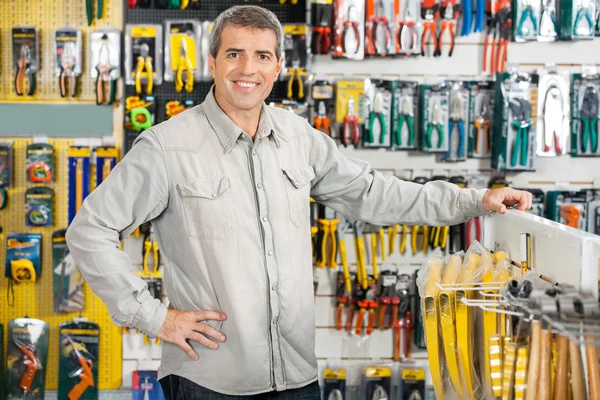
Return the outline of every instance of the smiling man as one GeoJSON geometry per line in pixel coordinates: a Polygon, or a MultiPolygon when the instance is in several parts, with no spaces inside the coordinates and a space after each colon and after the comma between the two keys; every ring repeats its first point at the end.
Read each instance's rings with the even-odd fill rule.
{"type": "Polygon", "coordinates": [[[105,302],[115,322],[163,340],[160,377],[167,399],[320,399],[317,373],[309,203],[309,197],[347,216],[379,225],[452,225],[492,210],[503,213],[509,205],[524,210],[531,206],[531,194],[510,189],[477,191],[438,181],[420,185],[381,175],[365,162],[344,157],[332,139],[311,127],[308,122],[290,112],[264,105],[282,66],[283,29],[273,13],[257,6],[237,6],[223,12],[215,21],[210,40],[209,68],[215,81],[203,104],[143,132],[129,152],[105,180],[87,199],[66,233],[68,245],[89,285],[105,302]],[[151,295],[145,282],[135,274],[127,254],[119,250],[119,241],[128,236],[138,225],[151,220],[160,245],[169,309],[151,295]]]}

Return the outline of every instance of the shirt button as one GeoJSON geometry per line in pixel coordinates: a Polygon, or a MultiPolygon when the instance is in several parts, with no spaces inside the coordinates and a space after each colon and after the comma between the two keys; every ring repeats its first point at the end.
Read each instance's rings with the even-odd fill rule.
{"type": "Polygon", "coordinates": [[[257,186],[258,189],[262,189],[262,187],[263,187],[261,183],[258,183],[257,186]]]}
{"type": "Polygon", "coordinates": [[[299,184],[299,182],[297,181],[295,181],[293,182],[295,186],[298,186],[299,184]]]}
{"type": "Polygon", "coordinates": [[[268,218],[267,220],[267,217],[262,217],[262,221],[265,222],[267,222],[268,218]]]}
{"type": "Polygon", "coordinates": [[[272,256],[273,254],[273,250],[269,250],[268,253],[269,256],[272,256]]]}
{"type": "Polygon", "coordinates": [[[273,320],[273,325],[277,324],[278,319],[276,316],[273,320]]]}
{"type": "Polygon", "coordinates": [[[213,198],[216,198],[217,196],[216,192],[215,194],[214,192],[212,195],[213,198]]]}
{"type": "Polygon", "coordinates": [[[254,155],[258,154],[257,153],[256,150],[253,150],[252,153],[254,155]]]}
{"type": "Polygon", "coordinates": [[[278,286],[276,285],[278,284],[273,284],[272,286],[272,290],[276,291],[278,286]]]}

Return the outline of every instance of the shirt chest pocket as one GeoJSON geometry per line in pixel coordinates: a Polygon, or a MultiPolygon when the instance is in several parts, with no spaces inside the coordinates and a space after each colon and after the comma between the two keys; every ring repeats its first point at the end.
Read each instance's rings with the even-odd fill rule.
{"type": "Polygon", "coordinates": [[[298,229],[308,223],[310,215],[310,198],[311,182],[315,177],[314,169],[309,165],[302,165],[304,166],[285,168],[283,169],[284,181],[287,193],[289,208],[289,215],[291,221],[298,229]]]}
{"type": "Polygon", "coordinates": [[[199,179],[189,183],[181,183],[176,185],[182,200],[185,216],[188,226],[189,235],[195,237],[218,240],[225,240],[236,231],[237,227],[233,206],[233,200],[230,188],[230,182],[228,177],[224,177],[212,179],[199,179]]]}

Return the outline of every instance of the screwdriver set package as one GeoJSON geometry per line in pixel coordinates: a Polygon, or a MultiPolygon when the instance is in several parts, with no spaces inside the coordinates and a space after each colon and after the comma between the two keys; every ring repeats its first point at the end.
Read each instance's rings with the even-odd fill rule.
{"type": "Polygon", "coordinates": [[[413,365],[404,365],[400,364],[400,383],[398,389],[398,393],[397,400],[427,399],[426,392],[426,369],[413,365]]]}
{"type": "Polygon", "coordinates": [[[559,12],[560,24],[559,32],[561,40],[590,40],[594,38],[596,31],[596,4],[594,0],[560,0],[559,12]]]}
{"type": "Polygon", "coordinates": [[[570,77],[568,72],[559,72],[553,69],[544,69],[538,72],[539,78],[537,108],[537,156],[557,156],[567,154],[568,150],[568,142],[570,134],[570,77]]]}
{"type": "Polygon", "coordinates": [[[421,6],[421,2],[417,0],[409,0],[405,1],[395,0],[395,7],[397,10],[396,15],[394,35],[396,41],[395,46],[395,53],[400,55],[409,56],[421,56],[421,51],[420,34],[423,28],[420,20],[421,6]]]}
{"type": "MultiPolygon", "coordinates": [[[[550,28],[545,26],[546,22],[543,24],[540,18],[542,11],[542,1],[512,1],[513,22],[513,35],[512,39],[517,42],[536,41],[538,37],[538,21],[540,21],[539,31],[541,30],[543,25],[546,30],[550,28]]],[[[552,20],[548,22],[552,25],[552,20]]]]}
{"type": "Polygon", "coordinates": [[[54,222],[54,192],[52,188],[47,187],[35,186],[27,189],[25,193],[25,207],[24,205],[25,222],[26,226],[33,227],[43,227],[52,226],[54,222]]]}
{"type": "Polygon", "coordinates": [[[492,124],[494,108],[494,97],[495,93],[494,86],[494,82],[490,80],[482,80],[480,81],[471,81],[470,84],[471,91],[469,101],[469,110],[470,120],[468,126],[468,154],[469,158],[490,158],[492,145],[492,124]]]}
{"type": "Polygon", "coordinates": [[[392,123],[391,132],[392,130],[391,143],[392,149],[397,150],[412,150],[417,148],[418,126],[414,117],[418,115],[419,95],[419,86],[417,82],[407,81],[395,81],[393,85],[392,123]]]}
{"type": "Polygon", "coordinates": [[[447,153],[449,150],[448,136],[449,128],[449,107],[450,87],[444,82],[439,84],[427,84],[421,85],[419,108],[419,127],[420,133],[419,142],[419,146],[422,151],[426,153],[447,153]]]}
{"type": "Polygon", "coordinates": [[[465,127],[470,125],[470,86],[468,82],[458,81],[449,81],[447,83],[450,88],[449,101],[448,141],[448,151],[441,156],[441,161],[454,162],[465,161],[467,157],[467,139],[465,127]]]}
{"type": "Polygon", "coordinates": [[[31,96],[34,94],[36,87],[35,73],[40,70],[40,63],[41,59],[39,50],[40,46],[39,35],[38,29],[34,26],[27,25],[23,25],[12,28],[12,64],[16,67],[14,83],[14,87],[15,93],[19,96],[31,96]]]}
{"type": "Polygon", "coordinates": [[[391,132],[393,89],[393,81],[372,79],[367,81],[365,85],[364,112],[365,128],[363,138],[363,148],[390,148],[391,144],[391,132]]]}
{"type": "Polygon", "coordinates": [[[202,79],[202,72],[199,67],[201,64],[201,57],[199,49],[202,32],[200,22],[196,20],[167,20],[165,23],[165,65],[164,80],[168,82],[175,82],[175,88],[176,92],[181,92],[185,86],[185,91],[189,93],[193,91],[194,81],[202,79]]]}
{"type": "Polygon", "coordinates": [[[63,323],[59,329],[59,346],[60,350],[59,363],[58,392],[58,398],[65,399],[94,400],[98,399],[98,380],[99,342],[100,330],[98,324],[85,321],[63,323]]]}
{"type": "Polygon", "coordinates": [[[333,0],[311,0],[311,11],[310,13],[312,21],[311,25],[312,27],[312,34],[311,46],[313,54],[328,54],[331,48],[331,32],[333,4],[333,0]]]}
{"type": "Polygon", "coordinates": [[[4,140],[0,142],[0,187],[7,188],[12,187],[13,183],[13,153],[14,141],[9,141],[4,140]]]}
{"type": "Polygon", "coordinates": [[[365,29],[364,20],[365,22],[365,2],[352,0],[341,0],[335,2],[333,11],[335,16],[334,25],[334,41],[332,55],[333,58],[345,58],[357,60],[363,60],[365,55],[364,51],[365,37],[364,33],[365,29]]]}
{"type": "Polygon", "coordinates": [[[335,103],[334,94],[334,83],[327,80],[316,80],[311,86],[311,97],[314,101],[312,125],[318,130],[319,130],[331,137],[335,137],[334,130],[334,125],[332,117],[335,103]]]}
{"type": "Polygon", "coordinates": [[[333,399],[344,400],[346,397],[346,370],[342,368],[325,368],[323,373],[324,389],[323,387],[324,398],[327,399],[331,398],[333,399]]]}
{"type": "Polygon", "coordinates": [[[287,98],[301,101],[305,100],[304,82],[308,74],[308,70],[310,67],[310,35],[308,35],[309,29],[306,24],[283,24],[284,34],[284,65],[280,76],[282,80],[287,81],[287,98]]]}
{"type": "Polygon", "coordinates": [[[127,24],[125,28],[125,57],[124,64],[126,85],[135,85],[135,92],[139,97],[143,93],[149,95],[153,94],[154,85],[161,85],[163,78],[162,51],[163,47],[162,44],[163,36],[162,25],[156,24],[127,24]],[[141,88],[143,83],[146,88],[141,88]]]}
{"type": "Polygon", "coordinates": [[[54,311],[58,313],[77,312],[83,311],[84,307],[84,279],[77,266],[74,259],[71,254],[65,240],[66,230],[62,229],[52,233],[52,254],[54,311]]]}
{"type": "Polygon", "coordinates": [[[578,229],[585,230],[588,216],[587,211],[588,197],[594,193],[590,191],[548,191],[546,195],[546,217],[551,220],[562,223],[568,226],[578,229]]]}
{"type": "Polygon", "coordinates": [[[495,110],[494,114],[493,129],[494,134],[492,152],[492,167],[499,171],[535,171],[536,161],[535,157],[536,143],[537,103],[537,97],[538,75],[521,72],[513,71],[497,74],[496,85],[495,110]]]}
{"type": "Polygon", "coordinates": [[[364,114],[360,111],[364,109],[365,97],[365,80],[338,80],[336,83],[336,103],[335,107],[336,115],[336,121],[339,127],[339,132],[340,142],[345,146],[352,145],[358,148],[362,134],[362,126],[364,122],[364,114]]]}
{"type": "Polygon", "coordinates": [[[8,338],[4,393],[7,399],[34,399],[39,400],[44,399],[45,379],[47,368],[47,362],[49,331],[49,324],[39,319],[19,318],[8,323],[8,338]]]}
{"type": "Polygon", "coordinates": [[[59,85],[61,97],[76,97],[78,88],[77,79],[82,73],[82,31],[68,26],[59,29],[54,32],[54,71],[56,76],[59,77],[59,85]]]}
{"type": "Polygon", "coordinates": [[[574,74],[572,80],[571,105],[572,109],[571,118],[571,155],[574,157],[596,157],[600,156],[600,147],[598,143],[600,111],[600,75],[596,73],[595,68],[592,71],[574,74]]]}
{"type": "Polygon", "coordinates": [[[366,399],[391,399],[392,377],[392,370],[391,365],[380,364],[378,365],[370,365],[362,367],[361,390],[361,398],[366,399]]]}
{"type": "Polygon", "coordinates": [[[394,23],[396,19],[395,12],[396,8],[395,6],[396,0],[366,0],[365,44],[365,56],[371,56],[384,57],[394,54],[396,49],[396,45],[397,37],[391,32],[394,32],[394,23]]]}

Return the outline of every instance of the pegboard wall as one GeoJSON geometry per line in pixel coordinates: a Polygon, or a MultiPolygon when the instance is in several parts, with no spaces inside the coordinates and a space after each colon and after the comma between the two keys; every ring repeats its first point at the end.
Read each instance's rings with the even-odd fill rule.
{"type": "MultiPolygon", "coordinates": [[[[51,187],[54,191],[54,226],[43,228],[32,228],[25,225],[24,204],[25,191],[30,187],[41,186],[27,182],[25,165],[27,145],[33,142],[29,139],[15,139],[14,144],[14,186],[8,190],[8,206],[0,212],[0,225],[3,229],[0,239],[2,246],[0,253],[0,267],[2,271],[0,275],[0,323],[7,327],[9,321],[17,318],[28,317],[42,319],[50,324],[48,360],[46,367],[46,390],[56,390],[58,385],[58,364],[59,360],[58,337],[58,328],[62,323],[70,321],[75,317],[84,317],[100,325],[99,363],[98,389],[118,389],[121,385],[121,329],[115,326],[106,308],[100,299],[85,285],[85,307],[82,313],[59,314],[54,312],[52,257],[52,231],[67,228],[68,218],[68,147],[72,144],[72,140],[48,140],[55,148],[55,181],[44,186],[51,187]],[[42,233],[42,273],[37,282],[14,285],[14,294],[15,298],[13,308],[7,305],[9,279],[4,276],[6,236],[11,232],[24,233],[42,233]]],[[[3,346],[6,355],[7,337],[5,334],[3,346]]]]}
{"type": "MultiPolygon", "coordinates": [[[[164,26],[164,20],[193,19],[199,21],[213,21],[223,11],[235,5],[248,4],[256,4],[273,11],[282,23],[306,23],[307,19],[306,9],[307,5],[306,0],[299,0],[297,4],[292,4],[288,2],[281,4],[279,0],[274,0],[255,2],[244,2],[237,0],[200,0],[201,6],[199,10],[193,9],[178,10],[154,9],[154,0],[151,0],[151,8],[146,9],[140,8],[125,8],[124,15],[125,24],[160,24],[164,26]]],[[[193,93],[182,92],[178,94],[175,90],[174,82],[167,82],[163,81],[161,85],[155,85],[153,93],[157,106],[157,111],[155,123],[159,123],[165,120],[165,105],[167,101],[178,100],[182,102],[187,99],[193,100],[194,104],[199,104],[203,101],[213,82],[201,82],[195,81],[193,93]]],[[[266,102],[279,101],[286,98],[287,90],[287,81],[276,81],[273,90],[266,102]]],[[[131,130],[125,130],[124,139],[124,152],[128,151],[139,133],[131,130]]],[[[125,97],[135,94],[135,88],[131,85],[125,85],[125,97]]]]}
{"type": "MultiPolygon", "coordinates": [[[[22,101],[26,102],[37,101],[85,102],[95,102],[95,93],[94,82],[90,76],[89,38],[91,32],[110,25],[118,29],[122,26],[122,0],[104,0],[104,17],[100,20],[94,19],[92,26],[87,25],[86,2],[82,0],[1,0],[0,5],[0,60],[0,101],[22,101]],[[61,99],[58,84],[58,79],[54,71],[54,30],[67,25],[82,30],[82,74],[78,79],[79,93],[76,98],[61,99]],[[36,90],[33,97],[17,96],[14,91],[15,66],[13,62],[11,35],[11,29],[19,25],[33,25],[39,29],[40,51],[40,70],[35,74],[36,82],[36,90]]],[[[97,0],[93,0],[95,16],[97,0]]]]}

